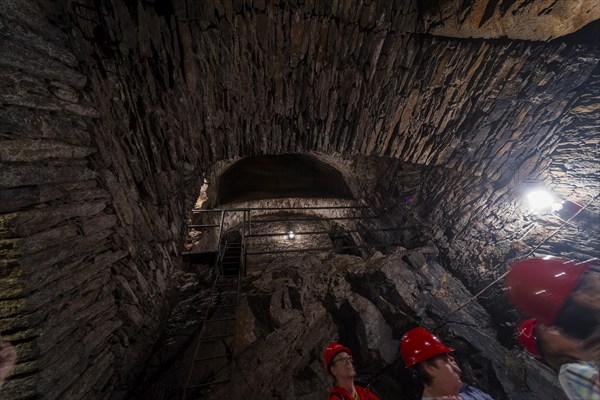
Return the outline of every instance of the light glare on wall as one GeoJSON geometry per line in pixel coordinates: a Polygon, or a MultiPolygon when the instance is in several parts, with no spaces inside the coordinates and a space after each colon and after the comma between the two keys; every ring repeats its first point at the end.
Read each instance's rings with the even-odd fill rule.
{"type": "Polygon", "coordinates": [[[552,212],[560,210],[562,206],[560,201],[559,201],[550,193],[546,190],[540,189],[536,189],[529,192],[526,197],[530,211],[537,214],[547,212],[552,212]]]}
{"type": "Polygon", "coordinates": [[[286,236],[288,238],[286,239],[293,240],[295,238],[295,234],[294,231],[289,231],[286,236]]]}

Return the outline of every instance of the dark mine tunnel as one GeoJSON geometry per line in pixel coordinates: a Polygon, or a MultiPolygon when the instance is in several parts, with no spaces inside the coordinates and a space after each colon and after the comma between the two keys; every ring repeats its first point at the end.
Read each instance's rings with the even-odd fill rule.
{"type": "MultiPolygon", "coordinates": [[[[326,399],[334,384],[355,390],[366,386],[381,399],[420,399],[434,393],[421,373],[430,361],[447,365],[455,382],[463,382],[497,400],[572,399],[563,380],[565,366],[584,365],[597,375],[593,337],[579,337],[569,324],[585,293],[594,292],[595,264],[600,256],[600,3],[596,0],[206,0],[1,0],[0,7],[0,399],[158,399],[326,399]],[[548,320],[529,310],[537,305],[517,297],[519,288],[545,297],[544,277],[560,262],[560,269],[547,282],[574,277],[560,299],[548,301],[548,320]],[[558,332],[571,342],[578,355],[555,365],[543,345],[547,332],[558,332]],[[406,350],[418,333],[438,352],[411,362],[406,350]]],[[[590,332],[600,324],[600,315],[588,313],[590,332]]]]}

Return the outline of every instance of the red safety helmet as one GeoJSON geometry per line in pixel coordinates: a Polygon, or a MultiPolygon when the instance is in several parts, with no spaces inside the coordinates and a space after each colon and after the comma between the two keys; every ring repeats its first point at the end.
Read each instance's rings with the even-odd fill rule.
{"type": "Polygon", "coordinates": [[[402,338],[400,342],[400,350],[405,364],[407,368],[436,356],[440,354],[452,352],[455,350],[446,346],[434,335],[422,327],[418,327],[407,332],[402,338]]]}
{"type": "Polygon", "coordinates": [[[329,371],[329,367],[332,360],[336,355],[342,352],[346,352],[347,354],[351,355],[352,353],[350,349],[336,342],[330,342],[326,347],[323,353],[323,365],[326,370],[329,371]]]}
{"type": "Polygon", "coordinates": [[[520,309],[530,316],[536,318],[545,325],[550,326],[554,324],[557,316],[583,274],[592,266],[591,262],[577,263],[560,259],[549,259],[533,258],[516,262],[510,268],[505,280],[509,299],[520,309]]]}
{"type": "Polygon", "coordinates": [[[537,358],[541,357],[540,356],[537,346],[537,334],[536,329],[540,322],[536,319],[529,319],[522,322],[519,326],[517,330],[517,338],[522,347],[529,353],[537,358]]]}

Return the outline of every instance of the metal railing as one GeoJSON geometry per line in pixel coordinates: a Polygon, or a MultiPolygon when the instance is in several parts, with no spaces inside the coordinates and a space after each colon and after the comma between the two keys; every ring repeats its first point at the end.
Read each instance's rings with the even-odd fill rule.
{"type": "MultiPolygon", "coordinates": [[[[240,296],[241,278],[246,275],[248,267],[247,257],[270,254],[318,251],[336,251],[363,248],[377,248],[383,246],[396,246],[401,244],[392,242],[366,243],[337,246],[331,240],[332,246],[319,246],[263,250],[251,248],[253,240],[284,235],[289,232],[257,232],[258,228],[268,224],[317,223],[333,221],[349,221],[372,220],[380,217],[370,213],[366,215],[336,216],[317,215],[304,217],[293,215],[287,218],[276,216],[267,216],[272,212],[302,212],[320,210],[334,211],[369,210],[366,205],[352,206],[292,207],[248,208],[230,208],[206,210],[193,210],[192,214],[201,214],[220,213],[219,222],[189,224],[188,229],[206,228],[216,230],[216,246],[214,260],[215,278],[211,288],[211,299],[215,299],[207,308],[194,350],[192,364],[184,388],[182,399],[193,396],[195,391],[233,381],[235,352],[233,341],[234,331],[220,332],[214,331],[206,333],[208,325],[220,322],[220,320],[235,321],[236,309],[240,296]],[[224,265],[224,257],[227,252],[227,240],[230,236],[225,231],[226,215],[241,213],[231,225],[237,227],[240,235],[239,266],[234,284],[235,288],[235,301],[231,303],[219,304],[218,299],[224,298],[220,289],[227,286],[226,279],[233,279],[224,265]],[[225,373],[224,377],[201,382],[192,383],[199,373],[195,373],[203,363],[211,363],[220,358],[226,360],[224,365],[217,369],[218,373],[225,373]],[[210,340],[219,340],[227,351],[223,354],[213,354],[207,349],[208,354],[201,354],[202,343],[210,340]],[[231,340],[231,344],[226,344],[225,340],[231,340]],[[227,315],[223,314],[226,309],[227,315]]],[[[377,232],[390,232],[414,227],[412,226],[365,229],[312,229],[293,233],[298,236],[306,236],[352,234],[362,235],[377,232]]],[[[181,254],[195,254],[192,250],[181,254]]],[[[232,254],[227,258],[233,258],[232,254]]]]}
{"type": "MultiPolygon", "coordinates": [[[[247,256],[282,253],[331,251],[366,248],[378,248],[388,246],[398,246],[402,244],[390,241],[371,243],[363,243],[341,246],[326,246],[300,247],[294,249],[284,248],[264,250],[252,249],[253,241],[259,238],[275,237],[284,235],[288,232],[256,232],[261,224],[292,224],[318,222],[350,221],[354,222],[377,219],[381,216],[371,214],[365,215],[336,216],[316,215],[304,217],[295,216],[289,217],[261,217],[257,213],[263,214],[267,212],[300,212],[324,210],[336,211],[357,210],[371,210],[365,205],[355,205],[351,206],[326,206],[302,207],[227,208],[204,210],[193,210],[192,214],[213,213],[221,213],[219,223],[195,224],[188,225],[188,229],[203,228],[219,228],[216,237],[216,250],[217,254],[215,262],[217,266],[221,256],[220,245],[223,235],[225,218],[227,214],[241,213],[240,223],[231,225],[241,227],[240,231],[242,244],[241,257],[242,269],[247,272],[247,256]]],[[[390,232],[414,228],[413,224],[397,227],[376,228],[368,229],[341,229],[294,231],[294,236],[309,236],[339,234],[358,234],[362,237],[376,232],[390,232]]],[[[181,254],[193,254],[195,251],[186,251],[181,254]]]]}
{"type": "Polygon", "coordinates": [[[242,269],[238,268],[237,275],[225,275],[220,267],[211,287],[210,296],[211,300],[205,312],[202,324],[198,334],[192,355],[191,364],[189,368],[183,388],[181,399],[198,398],[198,392],[208,387],[227,383],[233,380],[235,349],[236,310],[239,303],[242,273],[242,269]],[[200,354],[203,348],[210,354],[208,356],[200,354]],[[217,345],[210,345],[206,348],[206,344],[218,342],[217,345]],[[216,364],[221,359],[221,366],[216,364]],[[198,374],[200,379],[195,382],[191,382],[198,378],[198,374]]]}

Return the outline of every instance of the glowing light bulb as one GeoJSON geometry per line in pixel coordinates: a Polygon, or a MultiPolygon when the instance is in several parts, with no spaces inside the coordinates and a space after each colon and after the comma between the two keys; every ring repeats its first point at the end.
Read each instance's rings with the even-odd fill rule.
{"type": "Polygon", "coordinates": [[[533,213],[540,213],[549,211],[553,209],[555,204],[561,205],[560,203],[556,203],[554,197],[548,191],[540,189],[536,189],[538,190],[533,190],[526,195],[527,200],[529,208],[533,213]]]}

